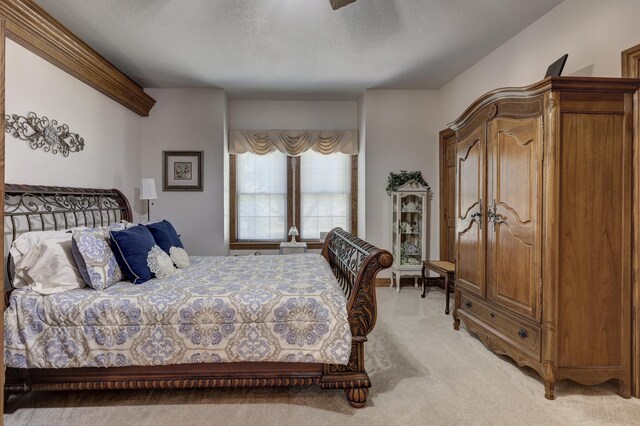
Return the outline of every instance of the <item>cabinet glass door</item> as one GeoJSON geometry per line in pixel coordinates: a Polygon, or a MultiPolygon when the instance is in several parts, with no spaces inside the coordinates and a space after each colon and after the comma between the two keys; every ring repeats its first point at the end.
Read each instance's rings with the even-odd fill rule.
{"type": "Polygon", "coordinates": [[[392,197],[392,240],[393,238],[392,245],[392,254],[395,263],[398,258],[398,236],[397,229],[399,229],[399,225],[398,218],[399,215],[398,210],[398,198],[397,194],[393,194],[392,197]]]}
{"type": "Polygon", "coordinates": [[[424,196],[421,194],[415,194],[405,193],[400,195],[400,220],[398,233],[400,237],[400,266],[418,266],[422,264],[423,255],[422,238],[422,220],[424,201],[424,196]]]}

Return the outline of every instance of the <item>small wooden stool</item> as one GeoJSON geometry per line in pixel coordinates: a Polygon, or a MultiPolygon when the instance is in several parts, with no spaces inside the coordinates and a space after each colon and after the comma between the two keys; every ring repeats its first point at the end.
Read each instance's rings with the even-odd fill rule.
{"type": "Polygon", "coordinates": [[[455,285],[454,275],[455,277],[455,264],[448,261],[438,261],[431,260],[427,261],[423,261],[422,272],[422,293],[421,297],[425,299],[426,291],[426,280],[427,282],[426,271],[428,270],[438,274],[444,279],[444,287],[446,298],[446,303],[445,314],[449,315],[449,294],[453,293],[455,285]]]}

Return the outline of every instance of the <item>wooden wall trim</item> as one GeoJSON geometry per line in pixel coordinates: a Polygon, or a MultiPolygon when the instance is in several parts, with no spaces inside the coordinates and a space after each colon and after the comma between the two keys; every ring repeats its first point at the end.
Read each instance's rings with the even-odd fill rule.
{"type": "Polygon", "coordinates": [[[350,233],[355,236],[358,236],[358,155],[351,155],[351,168],[350,172],[351,176],[351,197],[350,204],[351,228],[350,233]]]}
{"type": "Polygon", "coordinates": [[[439,179],[440,177],[439,188],[440,193],[439,200],[440,210],[439,214],[440,228],[440,241],[439,245],[440,249],[440,254],[439,258],[442,260],[452,260],[448,258],[449,248],[447,218],[445,213],[448,205],[449,198],[456,194],[448,194],[448,180],[446,158],[446,140],[456,135],[455,132],[448,128],[439,132],[439,179]]]}
{"type": "MultiPolygon", "coordinates": [[[[640,92],[636,91],[633,101],[634,102],[633,161],[633,209],[632,224],[633,232],[632,299],[632,334],[633,338],[632,351],[632,395],[636,397],[640,398],[640,302],[640,92]]],[[[640,75],[640,67],[636,70],[640,75]]]]}
{"type": "Polygon", "coordinates": [[[237,242],[237,166],[237,159],[235,154],[229,154],[229,199],[230,201],[229,206],[230,232],[229,236],[231,249],[235,249],[231,245],[237,242]]]}
{"type": "Polygon", "coordinates": [[[5,36],[38,55],[141,116],[148,116],[155,102],[140,86],[130,79],[83,41],[31,0],[0,0],[0,17],[5,20],[5,36]]]}
{"type": "Polygon", "coordinates": [[[389,287],[391,283],[391,279],[389,278],[376,278],[375,282],[375,286],[378,287],[389,287]]]}
{"type": "MultiPolygon", "coordinates": [[[[640,398],[640,317],[639,313],[640,307],[640,214],[640,99],[640,95],[637,91],[634,96],[634,123],[633,160],[634,164],[633,185],[633,239],[633,252],[632,257],[633,261],[632,274],[632,334],[633,338],[632,347],[632,381],[631,392],[633,396],[640,398]]],[[[622,63],[621,70],[621,76],[625,78],[640,78],[640,44],[621,52],[622,63]]]]}
{"type": "MultiPolygon", "coordinates": [[[[287,226],[287,233],[290,226],[295,225],[300,233],[300,235],[302,230],[301,221],[301,210],[300,206],[301,202],[301,157],[291,157],[291,162],[292,166],[288,169],[292,174],[294,182],[291,186],[288,187],[288,193],[287,197],[291,207],[293,215],[289,217],[289,222],[287,226]]],[[[302,234],[297,239],[302,242],[302,234]]]]}
{"type": "Polygon", "coordinates": [[[622,64],[622,77],[629,78],[640,78],[640,44],[626,50],[622,52],[621,56],[622,64]]]}
{"type": "MultiPolygon", "coordinates": [[[[5,115],[5,39],[4,35],[5,27],[5,20],[0,17],[0,120],[4,120],[5,115]]],[[[2,131],[0,135],[0,206],[3,219],[0,225],[0,230],[4,236],[4,196],[5,166],[5,132],[2,131]]],[[[5,380],[4,367],[3,366],[0,374],[0,412],[4,413],[4,386],[5,380]]],[[[0,331],[4,332],[4,314],[5,302],[4,297],[0,297],[0,331]]],[[[0,337],[0,367],[4,365],[4,339],[0,337]]],[[[5,272],[4,267],[5,262],[3,260],[0,264],[0,276],[4,277],[5,272]]],[[[4,244],[0,246],[0,259],[4,259],[4,244]]],[[[4,121],[3,122],[3,128],[4,130],[4,121]]]]}

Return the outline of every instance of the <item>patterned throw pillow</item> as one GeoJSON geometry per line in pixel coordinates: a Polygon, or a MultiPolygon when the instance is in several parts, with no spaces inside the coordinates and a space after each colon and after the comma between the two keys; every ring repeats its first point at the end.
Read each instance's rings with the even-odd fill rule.
{"type": "Polygon", "coordinates": [[[80,273],[87,284],[95,290],[103,290],[115,283],[121,281],[123,277],[122,272],[110,247],[110,231],[125,228],[121,224],[116,224],[108,227],[94,228],[89,228],[72,231],[72,252],[80,273]]]}
{"type": "Polygon", "coordinates": [[[175,229],[171,223],[166,220],[163,220],[158,222],[145,224],[153,236],[156,243],[164,252],[168,254],[175,265],[179,268],[187,268],[190,264],[189,257],[175,229]]]}
{"type": "Polygon", "coordinates": [[[151,272],[158,278],[165,278],[174,275],[177,271],[175,267],[171,258],[158,246],[154,245],[150,251],[147,256],[147,263],[149,267],[151,272]]]}
{"type": "Polygon", "coordinates": [[[137,285],[145,282],[154,277],[158,277],[163,278],[174,274],[176,271],[170,258],[155,242],[152,235],[146,227],[142,225],[138,225],[121,231],[111,231],[111,238],[114,248],[115,255],[118,262],[130,281],[137,285]]]}
{"type": "Polygon", "coordinates": [[[177,247],[171,247],[169,251],[169,256],[171,260],[175,266],[182,269],[188,267],[190,263],[189,257],[187,253],[183,248],[177,247]]]}

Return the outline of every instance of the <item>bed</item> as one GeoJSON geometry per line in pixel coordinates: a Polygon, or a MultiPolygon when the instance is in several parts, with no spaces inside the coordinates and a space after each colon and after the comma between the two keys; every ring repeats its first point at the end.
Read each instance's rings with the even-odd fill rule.
{"type": "MultiPolygon", "coordinates": [[[[349,403],[358,409],[365,405],[371,383],[364,367],[364,344],[376,321],[375,276],[393,262],[390,254],[336,228],[327,235],[321,255],[217,257],[192,257],[190,267],[174,277],[153,280],[141,285],[121,282],[101,291],[79,289],[42,297],[21,289],[9,293],[9,304],[5,316],[5,396],[37,390],[63,390],[317,385],[325,389],[344,389],[349,403]]],[[[12,243],[23,231],[68,229],[78,226],[96,227],[133,219],[129,203],[122,193],[115,189],[66,188],[6,184],[5,189],[5,239],[12,243]]],[[[7,262],[7,271],[11,271],[11,258],[7,262]]]]}

